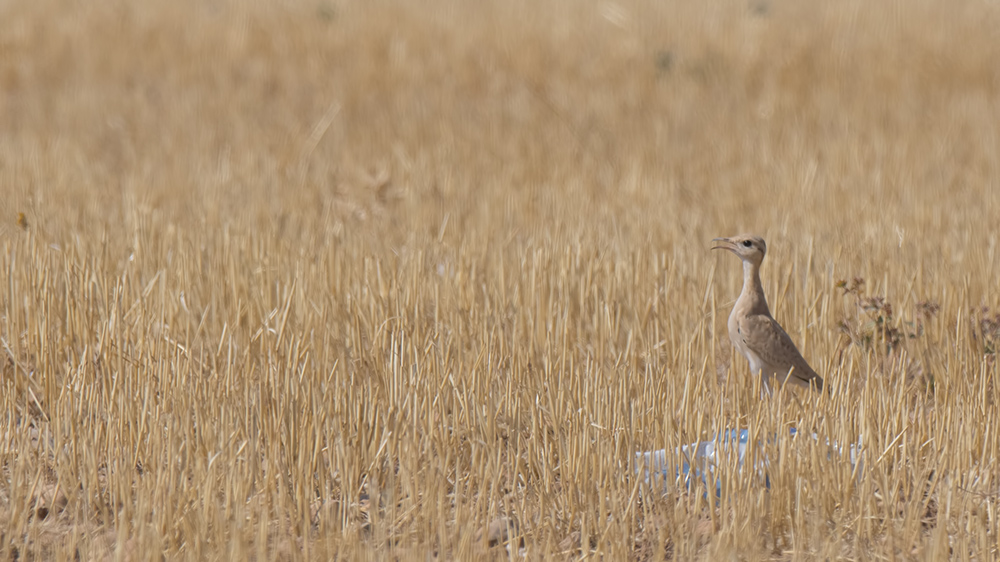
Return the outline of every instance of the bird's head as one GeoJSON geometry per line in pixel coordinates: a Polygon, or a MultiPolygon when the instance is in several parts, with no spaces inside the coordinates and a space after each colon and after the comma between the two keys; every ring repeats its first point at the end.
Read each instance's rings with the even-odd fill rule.
{"type": "Polygon", "coordinates": [[[717,238],[713,239],[714,245],[712,249],[722,249],[729,250],[745,262],[750,262],[758,266],[761,264],[766,253],[766,244],[763,238],[759,236],[746,234],[725,238],[717,238]]]}

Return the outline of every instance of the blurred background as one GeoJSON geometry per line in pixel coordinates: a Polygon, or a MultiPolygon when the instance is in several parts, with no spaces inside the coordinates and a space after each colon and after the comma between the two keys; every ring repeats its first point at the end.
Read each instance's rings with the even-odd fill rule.
{"type": "Polygon", "coordinates": [[[403,244],[408,237],[534,239],[587,237],[605,243],[633,234],[657,246],[698,240],[701,253],[707,236],[751,230],[782,239],[783,247],[806,240],[850,240],[856,259],[893,241],[897,247],[917,243],[944,266],[994,247],[998,203],[996,119],[1000,6],[986,1],[801,3],[778,0],[707,2],[428,2],[64,2],[3,3],[0,132],[5,230],[19,213],[57,239],[99,223],[114,233],[146,208],[155,224],[229,226],[234,234],[278,222],[284,235],[316,240],[373,234],[377,244],[403,244]]]}

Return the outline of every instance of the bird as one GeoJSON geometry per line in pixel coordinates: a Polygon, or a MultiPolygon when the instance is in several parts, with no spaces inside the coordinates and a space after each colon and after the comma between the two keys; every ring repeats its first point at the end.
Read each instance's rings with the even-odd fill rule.
{"type": "Polygon", "coordinates": [[[800,387],[813,388],[821,392],[823,388],[823,380],[803,357],[787,333],[771,315],[760,280],[760,269],[767,250],[765,240],[758,235],[745,234],[731,237],[713,239],[713,249],[728,250],[740,258],[743,264],[744,278],[742,290],[728,319],[728,332],[734,347],[748,360],[751,372],[761,377],[765,393],[771,394],[771,382],[790,383],[800,387]]]}

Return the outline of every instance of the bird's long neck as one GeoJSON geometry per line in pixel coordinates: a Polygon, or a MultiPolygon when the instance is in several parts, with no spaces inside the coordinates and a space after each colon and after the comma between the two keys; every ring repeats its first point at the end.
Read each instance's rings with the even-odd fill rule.
{"type": "Polygon", "coordinates": [[[738,300],[742,303],[746,303],[744,306],[748,307],[748,312],[752,314],[765,314],[770,315],[760,278],[759,272],[760,266],[750,261],[743,261],[744,277],[744,281],[741,293],[738,300]]]}

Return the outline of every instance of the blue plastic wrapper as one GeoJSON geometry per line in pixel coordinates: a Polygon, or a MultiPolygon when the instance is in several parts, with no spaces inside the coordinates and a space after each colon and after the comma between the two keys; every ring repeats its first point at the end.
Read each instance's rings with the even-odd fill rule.
{"type": "MultiPolygon", "coordinates": [[[[637,453],[636,460],[636,473],[645,472],[645,480],[652,485],[655,475],[666,487],[678,481],[689,489],[700,480],[710,491],[714,486],[717,496],[721,495],[722,480],[719,474],[724,467],[726,459],[735,452],[737,470],[743,470],[750,434],[748,429],[730,429],[719,432],[714,439],[692,443],[681,447],[677,454],[668,455],[666,450],[652,451],[637,453]]],[[[862,449],[860,443],[848,446],[845,457],[845,450],[835,442],[828,442],[831,458],[840,457],[850,462],[852,470],[859,475],[862,463],[862,449]]],[[[766,487],[770,485],[767,473],[769,462],[765,456],[754,467],[766,487]]],[[[795,428],[791,428],[788,435],[793,438],[800,434],[795,428]]],[[[816,434],[811,434],[813,439],[820,439],[816,434]]]]}

